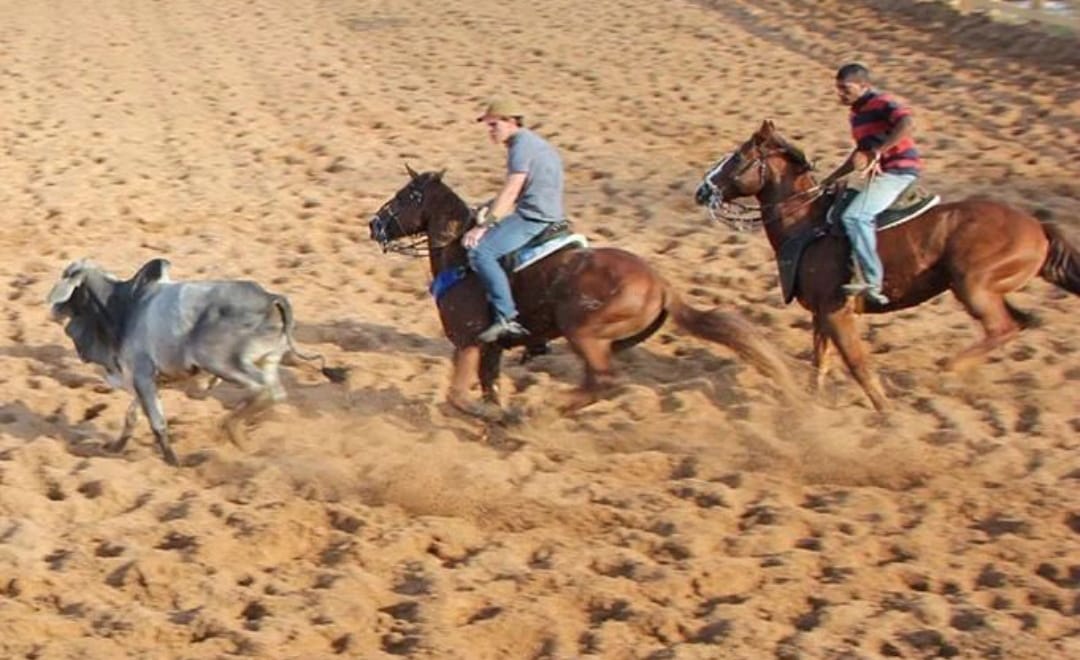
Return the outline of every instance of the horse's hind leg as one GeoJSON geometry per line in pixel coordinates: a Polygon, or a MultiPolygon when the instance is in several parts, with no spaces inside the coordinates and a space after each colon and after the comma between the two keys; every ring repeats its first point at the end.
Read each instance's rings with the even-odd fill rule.
{"type": "Polygon", "coordinates": [[[611,363],[612,353],[612,340],[576,335],[568,337],[571,348],[584,362],[585,373],[582,386],[573,393],[569,402],[562,407],[563,412],[570,412],[584,407],[598,400],[605,391],[610,389],[614,382],[614,374],[611,363]]]}
{"type": "Polygon", "coordinates": [[[992,292],[985,288],[964,288],[956,287],[954,292],[969,314],[981,323],[985,332],[985,338],[945,362],[945,368],[952,371],[959,371],[976,363],[988,353],[1001,346],[1016,337],[1021,329],[1017,316],[1005,300],[1003,295],[992,292]]]}
{"type": "Polygon", "coordinates": [[[887,398],[876,376],[869,367],[867,353],[857,330],[855,316],[849,307],[828,314],[823,323],[829,337],[836,346],[838,351],[852,375],[861,386],[876,410],[883,411],[888,408],[887,398]]]}

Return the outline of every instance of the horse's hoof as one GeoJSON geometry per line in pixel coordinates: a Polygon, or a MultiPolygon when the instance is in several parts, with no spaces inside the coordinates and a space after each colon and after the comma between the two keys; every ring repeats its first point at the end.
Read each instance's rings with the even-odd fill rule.
{"type": "Polygon", "coordinates": [[[577,393],[572,395],[568,402],[559,407],[560,413],[567,415],[575,413],[599,400],[599,397],[594,394],[586,393],[577,393]]]}
{"type": "Polygon", "coordinates": [[[464,401],[454,398],[450,398],[449,401],[453,408],[467,415],[481,419],[488,422],[501,423],[506,418],[506,413],[499,405],[486,401],[482,402],[464,401]]]}

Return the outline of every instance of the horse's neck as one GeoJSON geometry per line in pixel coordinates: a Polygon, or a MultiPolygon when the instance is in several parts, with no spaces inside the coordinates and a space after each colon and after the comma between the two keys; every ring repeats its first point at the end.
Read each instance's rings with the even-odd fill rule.
{"type": "Polygon", "coordinates": [[[436,247],[431,237],[429,237],[430,258],[429,256],[431,272],[433,276],[447,269],[461,267],[468,265],[467,252],[460,240],[456,240],[449,244],[442,247],[436,247]]]}
{"type": "Polygon", "coordinates": [[[763,210],[762,215],[766,233],[775,251],[792,235],[802,230],[810,224],[823,218],[819,199],[805,193],[815,185],[813,178],[808,172],[797,176],[768,185],[758,194],[758,200],[763,210]]]}
{"type": "Polygon", "coordinates": [[[433,276],[444,270],[468,265],[467,252],[460,240],[463,234],[470,226],[469,217],[470,211],[466,203],[444,184],[432,195],[427,237],[428,241],[430,267],[433,276]]]}

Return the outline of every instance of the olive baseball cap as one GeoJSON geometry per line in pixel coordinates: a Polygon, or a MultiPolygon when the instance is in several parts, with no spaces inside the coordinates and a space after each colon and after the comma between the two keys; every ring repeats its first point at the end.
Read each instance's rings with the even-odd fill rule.
{"type": "Polygon", "coordinates": [[[483,114],[477,118],[477,121],[484,121],[491,118],[510,118],[523,117],[525,113],[522,107],[514,100],[507,98],[495,98],[489,102],[483,114]]]}

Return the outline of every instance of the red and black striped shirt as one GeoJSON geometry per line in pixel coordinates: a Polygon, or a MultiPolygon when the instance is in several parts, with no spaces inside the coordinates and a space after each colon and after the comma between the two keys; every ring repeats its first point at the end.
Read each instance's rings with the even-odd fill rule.
{"type": "MultiPolygon", "coordinates": [[[[858,99],[851,107],[850,119],[853,137],[858,150],[876,150],[885,141],[886,137],[900,119],[912,114],[910,108],[886,93],[871,90],[858,99]]],[[[921,174],[922,163],[914,141],[910,136],[906,136],[891,148],[881,154],[880,166],[883,171],[899,174],[921,174]]]]}

